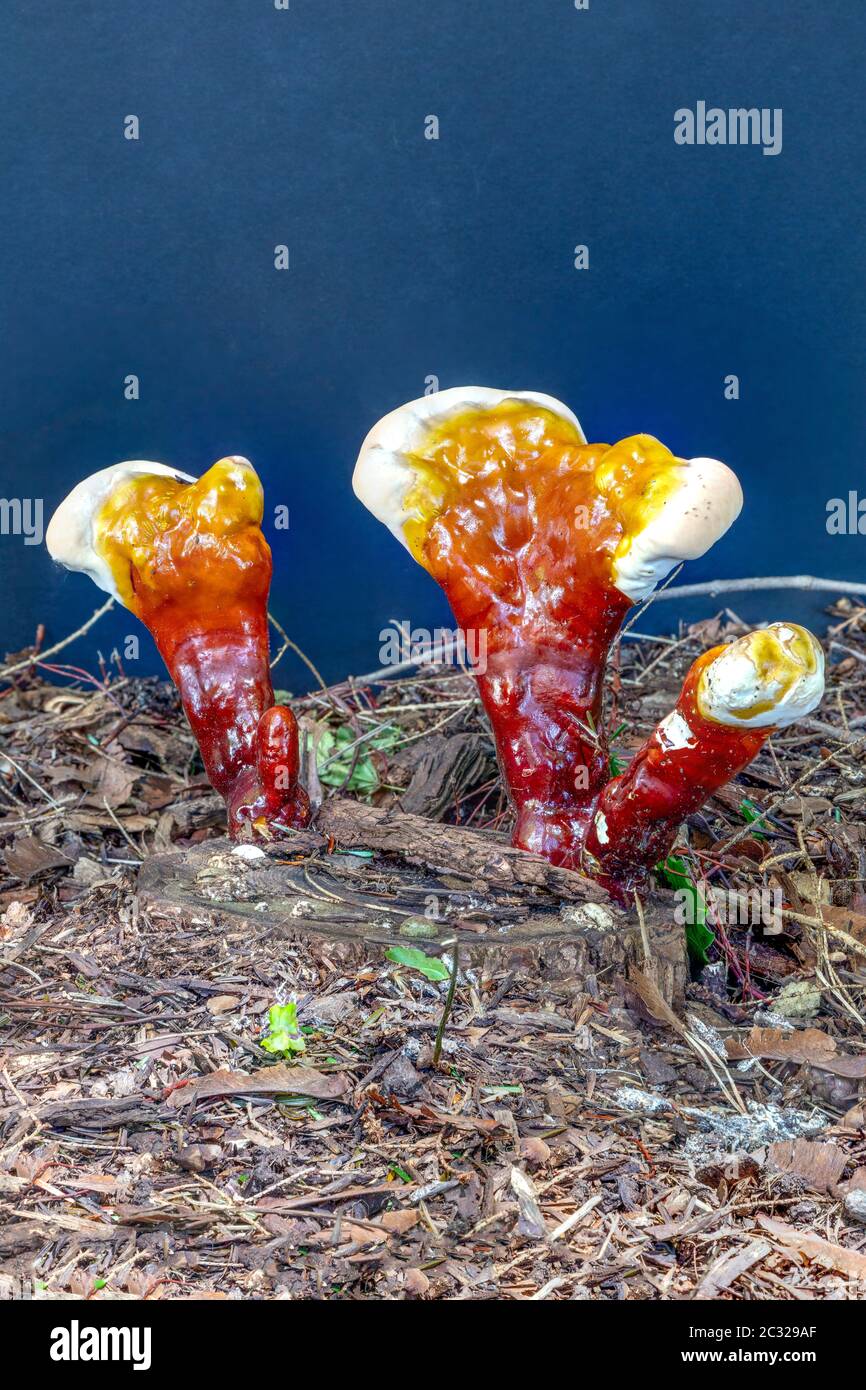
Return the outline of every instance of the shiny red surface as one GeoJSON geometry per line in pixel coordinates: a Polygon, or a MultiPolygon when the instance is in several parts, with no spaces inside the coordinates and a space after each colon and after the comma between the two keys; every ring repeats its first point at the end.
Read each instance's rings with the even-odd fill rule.
{"type": "Polygon", "coordinates": [[[752,761],[773,731],[772,727],[747,729],[725,726],[703,718],[694,697],[701,670],[723,650],[718,647],[702,655],[688,671],[676,708],[695,736],[692,747],[670,748],[658,727],[640,749],[625,773],[609,782],[602,791],[595,808],[605,817],[604,841],[599,833],[598,819],[593,817],[582,847],[584,865],[592,865],[592,874],[628,888],[641,879],[645,870],[667,856],[684,819],[701,807],[708,798],[752,761]]]}
{"type": "MultiPolygon", "coordinates": [[[[307,795],[297,784],[299,757],[297,724],[290,710],[275,705],[269,663],[267,604],[272,568],[270,549],[257,525],[219,529],[207,513],[179,505],[161,529],[155,528],[148,540],[146,575],[130,563],[131,607],[151,631],[181,696],[183,706],[200,749],[208,778],[227,803],[229,833],[236,839],[245,823],[257,830],[272,826],[300,826],[308,823],[310,811],[307,795]]],[[[139,526],[147,515],[145,500],[139,501],[139,526]]]]}
{"type": "Polygon", "coordinates": [[[720,649],[707,653],[691,668],[677,706],[696,735],[694,748],[667,749],[657,730],[640,749],[626,773],[609,781],[609,752],[602,705],[604,675],[610,645],[631,603],[617,590],[581,576],[578,563],[577,580],[556,603],[539,602],[524,590],[522,612],[502,604],[485,583],[473,586],[464,570],[457,585],[451,584],[447,573],[438,573],[461,628],[481,627],[486,636],[487,668],[477,674],[479,690],[491,724],[501,769],[516,815],[513,844],[602,881],[618,896],[644,879],[646,872],[669,852],[682,821],[752,760],[773,729],[745,730],[714,724],[699,714],[693,693],[700,670],[720,649]],[[600,809],[606,820],[606,838],[602,842],[595,817],[600,809]]]}

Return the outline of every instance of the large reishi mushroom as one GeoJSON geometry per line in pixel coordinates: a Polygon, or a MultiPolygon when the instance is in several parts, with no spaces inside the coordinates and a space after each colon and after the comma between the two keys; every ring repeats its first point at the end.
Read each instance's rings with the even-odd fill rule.
{"type": "Polygon", "coordinates": [[[77,485],[54,513],[45,536],[52,557],[69,569],[82,571],[140,618],[152,634],[179,692],[211,782],[226,801],[230,834],[235,838],[308,823],[310,811],[307,795],[298,784],[299,754],[297,723],[289,707],[274,704],[269,662],[267,603],[272,569],[270,550],[261,531],[263,493],[259,478],[247,459],[230,457],[219,460],[198,480],[156,462],[130,461],[97,472],[77,485]]]}
{"type": "Polygon", "coordinates": [[[609,782],[609,757],[602,715],[604,671],[610,646],[629,607],[645,599],[678,562],[702,556],[738,516],[743,502],[739,482],[727,465],[709,458],[679,459],[651,435],[637,435],[613,445],[587,444],[577,419],[563,404],[544,394],[471,387],[451,389],[410,403],[387,415],[367,434],[352,478],[355,493],[441,585],[471,649],[486,653],[476,675],[516,819],[513,842],[558,863],[578,867],[619,888],[637,881],[670,845],[682,818],[753,758],[767,735],[752,738],[744,756],[742,735],[716,738],[712,712],[693,719],[698,743],[672,777],[692,784],[667,800],[637,772],[644,749],[624,790],[609,782]],[[714,781],[701,792],[703,746],[714,749],[714,781]],[[604,818],[609,796],[614,823],[606,841],[604,818]]]}

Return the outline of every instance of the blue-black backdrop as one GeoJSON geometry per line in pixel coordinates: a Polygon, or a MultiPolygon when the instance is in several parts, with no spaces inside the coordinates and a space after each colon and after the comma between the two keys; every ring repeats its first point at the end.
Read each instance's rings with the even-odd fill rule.
{"type": "MultiPolygon", "coordinates": [[[[805,571],[864,579],[864,538],[826,533],[827,500],[866,486],[864,478],[864,117],[862,75],[866,6],[853,0],[588,0],[405,0],[216,0],[5,0],[2,12],[2,431],[0,497],[44,498],[45,516],[78,478],[123,457],[157,458],[196,473],[227,452],[249,455],[264,478],[269,503],[290,506],[290,531],[275,534],[274,611],[329,678],[378,665],[378,631],[392,616],[430,627],[446,618],[439,591],[352,497],[348,480],[361,437],[384,411],[423,392],[426,378],[546,390],[570,402],[595,440],[649,430],[680,453],[722,456],[740,472],[748,502],[739,524],[686,579],[805,571]],[[677,146],[673,112],[696,104],[783,109],[783,150],[774,158],[753,147],[677,146]],[[289,246],[290,270],[275,270],[274,246],[289,246]],[[589,246],[589,270],[574,269],[575,245],[589,246]],[[124,399],[127,375],[140,377],[140,400],[124,399]],[[140,139],[124,139],[124,117],[139,118],[140,139]],[[739,376],[739,400],[724,399],[727,375],[739,376]]],[[[55,571],[43,548],[0,535],[4,593],[0,646],[12,650],[29,641],[39,620],[57,640],[101,601],[87,579],[55,571]]],[[[88,666],[137,625],[116,611],[65,655],[88,666]]],[[[815,601],[777,592],[735,604],[747,617],[820,616],[815,601]]],[[[666,603],[643,621],[665,629],[680,615],[666,603]]],[[[138,671],[160,667],[146,633],[138,671]]],[[[303,667],[285,665],[282,684],[306,686],[303,667]]],[[[713,611],[707,600],[683,606],[688,618],[713,611]]]]}

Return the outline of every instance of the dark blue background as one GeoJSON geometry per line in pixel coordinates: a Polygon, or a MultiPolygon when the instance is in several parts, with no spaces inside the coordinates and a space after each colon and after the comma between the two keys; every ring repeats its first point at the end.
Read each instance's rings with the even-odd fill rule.
{"type": "MultiPolygon", "coordinates": [[[[593,440],[649,430],[682,454],[716,454],[738,469],[748,500],[741,520],[711,555],[687,568],[680,581],[782,571],[865,578],[864,539],[826,535],[826,502],[864,480],[864,120],[862,79],[866,8],[859,0],[595,0],[581,13],[570,0],[295,0],[282,12],[268,0],[4,0],[2,25],[2,496],[44,496],[46,516],[77,479],[122,457],[157,458],[196,473],[227,452],[248,454],[264,478],[268,501],[291,506],[291,531],[272,536],[277,570],[271,607],[329,678],[378,665],[378,631],[392,616],[430,627],[446,617],[439,590],[353,498],[348,479],[364,432],[386,409],[423,392],[425,379],[546,390],[572,404],[593,440]],[[672,113],[701,99],[710,105],[784,108],[784,151],[773,159],[750,147],[677,147],[672,113]],[[138,143],[123,139],[123,118],[134,112],[142,124],[138,143]],[[590,245],[590,271],[573,269],[574,244],[590,245]],[[725,374],[740,375],[741,400],[723,399],[725,374]],[[291,270],[275,271],[275,244],[290,246],[291,270]],[[140,376],[141,400],[123,399],[126,374],[140,376]],[[427,114],[441,121],[439,142],[423,139],[427,114]]],[[[11,650],[30,640],[40,619],[56,641],[102,601],[86,578],[55,571],[44,550],[3,536],[0,553],[6,595],[0,645],[11,650]]],[[[817,601],[776,592],[734,604],[746,617],[821,616],[817,601]]],[[[67,657],[89,664],[137,625],[121,611],[103,620],[67,657]]],[[[680,615],[665,603],[643,621],[664,630],[680,615]]],[[[307,673],[287,660],[280,681],[301,689],[307,673]]],[[[158,668],[146,633],[139,670],[158,668]]],[[[682,607],[693,618],[719,606],[710,600],[682,607]]]]}

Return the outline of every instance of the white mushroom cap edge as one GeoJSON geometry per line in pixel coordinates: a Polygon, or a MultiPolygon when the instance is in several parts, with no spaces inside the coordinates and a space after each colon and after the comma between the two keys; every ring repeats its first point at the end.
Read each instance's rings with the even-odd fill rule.
{"type": "Polygon", "coordinates": [[[700,558],[725,533],[738,516],[744,502],[739,480],[728,466],[715,459],[696,458],[682,461],[677,468],[679,485],[641,531],[629,537],[621,555],[614,556],[613,577],[615,586],[635,603],[644,601],[668,573],[680,562],[700,558]]]}
{"type": "Polygon", "coordinates": [[[471,409],[491,409],[508,400],[534,402],[549,412],[566,420],[575,428],[581,443],[587,442],[576,417],[562,402],[546,394],[529,391],[507,391],[484,387],[455,387],[414,400],[385,415],[368,433],[361,448],[353,476],[353,489],[357,497],[371,512],[408,549],[404,528],[411,515],[403,505],[416,480],[411,456],[422,451],[427,434],[450,417],[471,409]]]}
{"type": "Polygon", "coordinates": [[[730,727],[747,728],[784,727],[812,712],[820,702],[824,692],[824,656],[818,640],[806,629],[794,623],[776,623],[747,634],[728,645],[702,672],[696,693],[699,711],[707,719],[730,727]],[[780,646],[780,666],[775,674],[763,675],[755,652],[758,642],[770,632],[780,646]],[[810,656],[805,660],[793,647],[798,640],[808,645],[810,656]]]}
{"type": "Polygon", "coordinates": [[[126,606],[118,591],[109,566],[96,550],[94,542],[94,522],[101,509],[114,490],[134,477],[142,475],[158,475],[169,476],[188,483],[195,482],[195,477],[157,462],[130,459],[94,473],[76,485],[53,514],[44,538],[51,557],[68,569],[87,573],[98,587],[126,606]]]}

